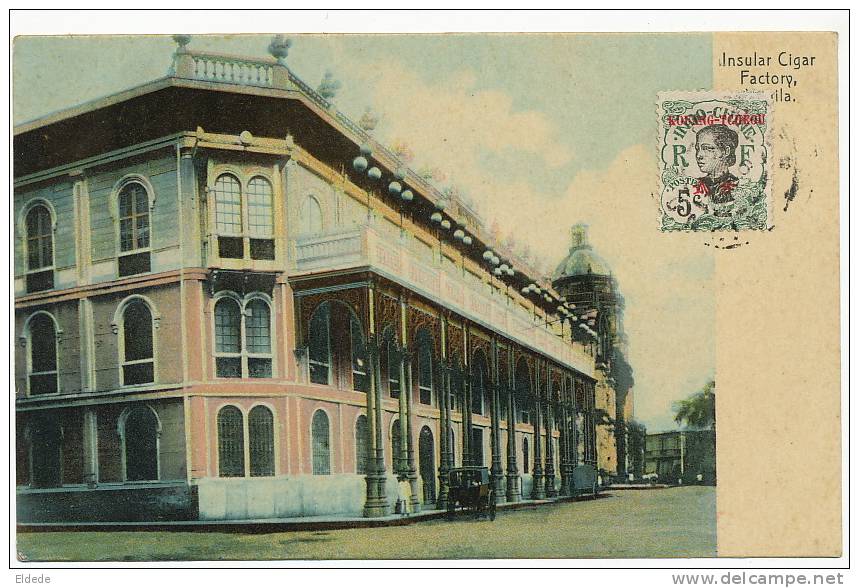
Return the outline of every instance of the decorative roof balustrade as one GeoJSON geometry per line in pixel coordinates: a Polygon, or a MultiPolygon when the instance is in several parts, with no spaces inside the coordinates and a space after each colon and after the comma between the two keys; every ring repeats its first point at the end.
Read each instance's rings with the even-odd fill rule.
{"type": "Polygon", "coordinates": [[[300,238],[293,242],[293,276],[356,267],[366,267],[417,292],[506,337],[551,358],[559,363],[592,377],[594,373],[594,358],[579,345],[562,339],[557,331],[542,324],[516,302],[484,282],[472,283],[458,265],[451,271],[449,258],[439,261],[437,250],[430,250],[414,237],[407,234],[395,236],[388,229],[371,222],[367,225],[336,232],[300,238]],[[437,253],[432,259],[427,259],[426,251],[437,253]]]}

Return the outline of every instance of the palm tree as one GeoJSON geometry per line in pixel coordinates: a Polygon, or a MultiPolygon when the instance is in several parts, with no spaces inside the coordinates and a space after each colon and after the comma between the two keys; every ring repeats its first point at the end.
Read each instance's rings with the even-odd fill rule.
{"type": "Polygon", "coordinates": [[[693,394],[686,399],[675,404],[674,408],[676,413],[674,420],[679,424],[685,423],[687,428],[694,429],[715,429],[715,381],[711,380],[699,391],[693,394]]]}

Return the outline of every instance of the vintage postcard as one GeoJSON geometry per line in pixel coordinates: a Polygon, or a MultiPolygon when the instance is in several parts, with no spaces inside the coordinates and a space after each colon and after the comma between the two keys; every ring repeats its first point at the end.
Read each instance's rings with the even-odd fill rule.
{"type": "Polygon", "coordinates": [[[244,30],[243,34],[19,35],[13,40],[12,200],[8,227],[14,247],[13,284],[14,566],[35,568],[46,562],[365,560],[518,560],[843,556],[840,268],[839,91],[840,36],[834,28],[800,32],[658,32],[642,23],[640,32],[576,33],[319,34],[244,30]]]}

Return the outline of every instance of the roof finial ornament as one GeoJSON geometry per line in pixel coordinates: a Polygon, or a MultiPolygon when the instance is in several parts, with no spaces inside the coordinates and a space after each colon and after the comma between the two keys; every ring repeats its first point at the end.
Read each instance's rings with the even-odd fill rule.
{"type": "Polygon", "coordinates": [[[273,37],[268,47],[268,52],[277,59],[278,64],[286,66],[285,59],[292,44],[292,40],[281,34],[279,34],[273,37]]]}
{"type": "Polygon", "coordinates": [[[364,113],[361,117],[358,124],[365,131],[369,133],[373,131],[378,124],[380,119],[379,115],[375,113],[371,107],[367,106],[364,113]]]}
{"type": "Polygon", "coordinates": [[[317,91],[327,102],[332,102],[336,96],[337,92],[342,86],[341,82],[334,78],[332,71],[326,69],[324,76],[317,89],[317,91]]]}
{"type": "Polygon", "coordinates": [[[177,34],[172,36],[173,41],[178,45],[177,52],[186,52],[186,47],[190,42],[192,40],[192,36],[190,35],[177,34]]]}

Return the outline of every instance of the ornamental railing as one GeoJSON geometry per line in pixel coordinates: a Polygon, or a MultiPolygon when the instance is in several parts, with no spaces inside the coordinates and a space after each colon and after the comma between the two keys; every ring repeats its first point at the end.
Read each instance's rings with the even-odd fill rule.
{"type": "Polygon", "coordinates": [[[425,245],[409,234],[394,237],[389,231],[371,224],[344,231],[298,238],[293,244],[293,273],[299,275],[364,266],[403,284],[411,289],[492,330],[590,376],[594,375],[594,358],[578,344],[571,344],[568,338],[561,338],[555,324],[548,327],[500,290],[485,283],[472,283],[460,267],[449,268],[454,264],[449,260],[427,259],[425,245]]]}

